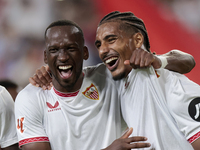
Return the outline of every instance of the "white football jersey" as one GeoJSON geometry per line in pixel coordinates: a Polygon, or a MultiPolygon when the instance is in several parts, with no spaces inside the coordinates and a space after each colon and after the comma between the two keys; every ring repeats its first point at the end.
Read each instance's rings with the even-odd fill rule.
{"type": "Polygon", "coordinates": [[[0,86],[0,146],[1,148],[5,148],[12,145],[17,143],[18,142],[16,130],[15,125],[14,107],[14,102],[11,96],[7,90],[2,86],[0,86]]]}
{"type": "Polygon", "coordinates": [[[16,98],[15,107],[17,130],[19,141],[19,145],[22,146],[29,143],[36,142],[50,142],[52,150],[96,150],[104,148],[111,144],[116,139],[120,137],[122,133],[122,127],[122,121],[120,109],[120,103],[117,90],[113,80],[109,77],[111,73],[106,69],[105,65],[100,65],[96,67],[86,68],[84,71],[84,79],[81,87],[79,91],[72,93],[61,93],[53,88],[50,90],[45,90],[29,85],[20,92],[16,98]]]}
{"type": "Polygon", "coordinates": [[[200,86],[191,81],[183,75],[163,69],[154,70],[152,67],[145,69],[139,69],[133,70],[129,73],[128,77],[124,79],[120,82],[121,100],[121,104],[122,114],[126,122],[129,127],[133,127],[133,136],[146,136],[151,144],[151,148],[145,148],[145,150],[188,150],[193,149],[190,143],[200,137],[200,86]]]}

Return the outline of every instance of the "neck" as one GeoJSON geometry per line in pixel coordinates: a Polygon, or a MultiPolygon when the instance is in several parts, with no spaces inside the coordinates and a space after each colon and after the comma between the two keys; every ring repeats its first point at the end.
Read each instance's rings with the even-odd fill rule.
{"type": "Polygon", "coordinates": [[[53,85],[56,90],[64,93],[68,93],[75,92],[79,90],[81,88],[84,77],[84,75],[82,72],[79,77],[78,77],[76,81],[73,82],[75,83],[70,83],[62,84],[58,82],[54,77],[53,80],[53,82],[52,80],[53,85]]]}

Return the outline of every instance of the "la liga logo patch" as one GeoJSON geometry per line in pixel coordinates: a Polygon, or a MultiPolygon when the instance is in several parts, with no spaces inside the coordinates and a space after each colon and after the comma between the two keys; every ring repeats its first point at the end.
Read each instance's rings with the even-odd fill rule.
{"type": "Polygon", "coordinates": [[[200,122],[200,97],[198,97],[194,99],[190,102],[188,109],[189,114],[192,119],[196,121],[200,122]]]}
{"type": "Polygon", "coordinates": [[[97,89],[94,85],[95,84],[92,84],[88,87],[87,87],[85,91],[81,93],[84,95],[88,98],[94,100],[99,100],[99,93],[97,89]]]}

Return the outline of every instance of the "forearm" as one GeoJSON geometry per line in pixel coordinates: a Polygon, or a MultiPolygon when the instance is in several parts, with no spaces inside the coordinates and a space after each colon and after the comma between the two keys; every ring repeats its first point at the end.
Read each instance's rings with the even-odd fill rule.
{"type": "Polygon", "coordinates": [[[22,150],[51,150],[51,147],[49,142],[34,142],[36,143],[32,143],[26,144],[22,146],[22,150]]]}
{"type": "Polygon", "coordinates": [[[1,148],[1,150],[21,150],[18,148],[18,144],[15,144],[8,147],[4,148],[1,148]]]}
{"type": "Polygon", "coordinates": [[[200,148],[200,138],[196,140],[192,143],[192,145],[194,149],[195,150],[199,150],[200,148]]]}
{"type": "Polygon", "coordinates": [[[165,54],[161,55],[162,56],[166,57],[168,62],[168,63],[165,68],[166,69],[184,74],[189,72],[193,69],[195,65],[195,61],[192,55],[191,55],[187,53],[182,52],[178,50],[173,50],[165,54]]]}

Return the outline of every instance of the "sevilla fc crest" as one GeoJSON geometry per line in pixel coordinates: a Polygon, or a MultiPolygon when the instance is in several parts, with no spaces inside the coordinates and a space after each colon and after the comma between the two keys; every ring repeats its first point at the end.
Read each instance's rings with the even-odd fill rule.
{"type": "Polygon", "coordinates": [[[95,100],[99,100],[99,94],[97,88],[92,84],[87,88],[86,89],[84,92],[81,92],[88,98],[95,100]]]}

